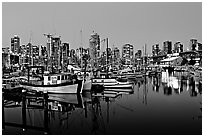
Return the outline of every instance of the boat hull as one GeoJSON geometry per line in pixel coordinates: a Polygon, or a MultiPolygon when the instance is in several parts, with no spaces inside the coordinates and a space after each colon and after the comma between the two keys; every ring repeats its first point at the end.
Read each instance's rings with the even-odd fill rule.
{"type": "Polygon", "coordinates": [[[78,93],[82,93],[82,90],[84,81],[79,81],[78,84],[71,84],[70,86],[70,84],[61,86],[57,85],[53,86],[55,85],[47,86],[49,85],[42,86],[41,84],[40,86],[34,85],[24,83],[23,82],[22,87],[26,89],[31,90],[46,92],[51,93],[63,94],[67,94],[71,93],[69,94],[78,93]]]}

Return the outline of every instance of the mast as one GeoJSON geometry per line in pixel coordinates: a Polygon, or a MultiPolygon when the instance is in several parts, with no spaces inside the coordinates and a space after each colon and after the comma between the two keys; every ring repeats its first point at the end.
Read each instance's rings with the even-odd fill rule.
{"type": "Polygon", "coordinates": [[[107,41],[107,50],[106,48],[107,52],[107,58],[106,56],[107,61],[105,62],[107,62],[106,67],[106,78],[108,78],[108,38],[106,39],[107,41]]]}
{"type": "Polygon", "coordinates": [[[83,61],[82,63],[83,59],[82,61],[83,53],[83,49],[82,38],[82,28],[80,31],[81,41],[80,45],[81,47],[81,51],[80,51],[80,47],[79,49],[80,52],[82,52],[80,54],[82,55],[81,58],[81,67],[82,69],[83,61]]]}

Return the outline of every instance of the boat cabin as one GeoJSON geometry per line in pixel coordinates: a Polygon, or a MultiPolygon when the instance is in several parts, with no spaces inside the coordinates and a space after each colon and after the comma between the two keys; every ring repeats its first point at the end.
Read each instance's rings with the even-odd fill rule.
{"type": "Polygon", "coordinates": [[[69,82],[76,83],[76,79],[72,73],[62,73],[60,74],[52,74],[44,75],[43,77],[44,81],[44,85],[49,85],[58,84],[65,83],[69,82]]]}

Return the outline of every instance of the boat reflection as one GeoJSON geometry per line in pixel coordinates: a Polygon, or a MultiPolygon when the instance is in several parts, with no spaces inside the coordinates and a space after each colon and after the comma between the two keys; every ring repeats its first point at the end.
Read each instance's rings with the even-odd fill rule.
{"type": "Polygon", "coordinates": [[[26,93],[17,94],[3,93],[3,120],[2,125],[3,123],[3,129],[6,129],[6,127],[10,127],[21,128],[24,133],[21,134],[26,134],[26,130],[34,130],[42,134],[63,134],[61,132],[76,132],[76,128],[74,129],[73,123],[76,124],[80,121],[82,125],[91,126],[91,129],[89,129],[85,132],[91,131],[91,134],[106,134],[106,124],[104,123],[109,123],[109,115],[110,103],[117,98],[112,96],[108,97],[100,96],[93,96],[89,94],[84,95],[78,94],[44,94],[41,96],[37,96],[33,94],[29,94],[25,92],[26,93]],[[12,121],[10,115],[6,114],[17,108],[21,110],[19,121],[21,121],[17,123],[12,121]],[[101,103],[106,103],[106,110],[102,110],[101,103]],[[105,117],[102,112],[106,111],[105,117]]]}
{"type": "MultiPolygon", "coordinates": [[[[106,92],[106,94],[91,94],[89,91],[81,94],[51,94],[24,92],[4,92],[2,96],[3,100],[2,123],[4,134],[12,134],[10,128],[11,127],[15,129],[13,134],[16,134],[16,128],[20,129],[19,134],[73,134],[77,135],[82,134],[116,134],[122,133],[122,129],[125,129],[123,133],[130,134],[130,132],[125,132],[131,130],[136,134],[135,129],[131,129],[132,126],[121,127],[122,123],[129,122],[139,126],[137,128],[144,129],[145,125],[142,124],[152,120],[149,112],[150,108],[155,111],[155,116],[159,114],[158,108],[162,108],[168,111],[169,116],[177,117],[177,114],[172,114],[175,110],[182,114],[180,107],[184,107],[181,105],[177,110],[174,105],[176,101],[181,101],[180,104],[184,102],[182,100],[190,102],[195,101],[188,97],[200,98],[200,94],[202,94],[202,84],[196,81],[193,77],[189,77],[173,74],[164,74],[147,77],[139,78],[134,81],[134,93],[132,94],[123,93],[119,94],[114,94],[110,92],[106,92]],[[165,105],[169,105],[169,104],[173,106],[166,109],[165,105]],[[150,118],[145,121],[145,117],[150,118]]],[[[193,116],[195,120],[201,116],[200,112],[192,115],[191,111],[195,104],[193,103],[189,103],[190,105],[183,111],[187,116],[180,115],[175,122],[181,118],[184,121],[188,120],[189,116],[193,116]],[[189,110],[189,114],[185,112],[189,110]]],[[[165,121],[164,117],[161,121],[165,121]]],[[[202,108],[201,104],[198,106],[202,108]]],[[[154,124],[148,123],[152,126],[154,124]]]]}
{"type": "Polygon", "coordinates": [[[3,124],[4,130],[6,126],[8,126],[21,128],[24,132],[28,129],[40,131],[44,133],[45,134],[52,134],[52,121],[54,121],[56,116],[56,111],[60,117],[59,122],[60,120],[59,126],[56,126],[60,128],[63,121],[68,119],[69,115],[71,115],[72,112],[78,108],[83,110],[84,106],[83,103],[82,105],[83,100],[82,96],[79,94],[71,94],[67,95],[59,94],[54,94],[49,96],[48,94],[44,94],[43,96],[38,96],[30,94],[26,93],[17,94],[3,93],[3,124]],[[21,108],[21,118],[20,123],[10,122],[12,118],[8,116],[6,112],[5,114],[5,109],[9,111],[8,109],[17,108],[21,108]],[[39,119],[39,115],[43,118],[39,121],[34,120],[39,119]],[[35,115],[37,110],[38,111],[38,115],[35,115]],[[33,117],[33,121],[32,119],[31,117],[33,117]]]}

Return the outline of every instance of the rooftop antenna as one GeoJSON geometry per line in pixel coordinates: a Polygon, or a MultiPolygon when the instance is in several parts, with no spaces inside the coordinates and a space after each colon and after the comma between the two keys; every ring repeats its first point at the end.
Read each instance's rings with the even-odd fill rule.
{"type": "Polygon", "coordinates": [[[32,35],[32,31],[31,29],[30,34],[29,43],[31,43],[32,35]]]}
{"type": "Polygon", "coordinates": [[[81,43],[81,47],[83,47],[82,38],[82,28],[80,31],[81,41],[80,45],[81,43]]]}

